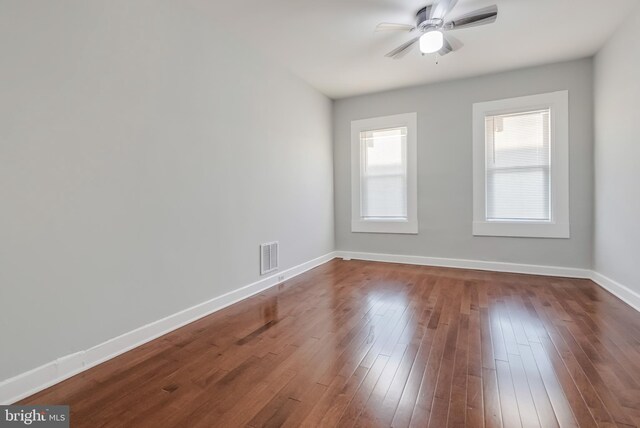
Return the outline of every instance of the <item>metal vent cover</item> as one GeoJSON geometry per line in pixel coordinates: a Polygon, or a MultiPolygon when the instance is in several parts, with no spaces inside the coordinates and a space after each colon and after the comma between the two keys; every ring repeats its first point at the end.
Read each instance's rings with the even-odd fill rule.
{"type": "Polygon", "coordinates": [[[273,242],[265,243],[260,245],[260,253],[261,257],[260,270],[261,276],[278,270],[279,256],[278,241],[273,242]]]}

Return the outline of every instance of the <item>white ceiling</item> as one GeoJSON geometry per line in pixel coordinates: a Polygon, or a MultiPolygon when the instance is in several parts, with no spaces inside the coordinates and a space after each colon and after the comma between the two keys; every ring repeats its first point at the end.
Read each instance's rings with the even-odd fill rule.
{"type": "Polygon", "coordinates": [[[204,0],[199,4],[230,34],[244,39],[264,54],[273,58],[329,97],[337,98],[424,83],[440,81],[590,56],[598,50],[624,18],[640,1],[635,0],[459,0],[449,18],[492,4],[498,4],[499,14],[496,23],[481,27],[457,30],[450,33],[464,43],[463,48],[440,59],[436,66],[434,56],[421,56],[417,47],[401,60],[385,58],[384,54],[412,37],[409,33],[373,32],[379,22],[414,23],[415,12],[431,0],[204,0]]]}

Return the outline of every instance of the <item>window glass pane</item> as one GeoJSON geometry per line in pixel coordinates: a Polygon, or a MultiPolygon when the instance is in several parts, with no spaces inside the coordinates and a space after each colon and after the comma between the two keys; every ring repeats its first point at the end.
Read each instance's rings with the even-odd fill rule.
{"type": "Polygon", "coordinates": [[[551,221],[550,194],[550,109],[522,113],[490,116],[485,117],[486,145],[486,158],[487,210],[486,215],[488,220],[524,220],[551,221]]]}
{"type": "Polygon", "coordinates": [[[487,196],[487,220],[549,220],[548,179],[548,170],[544,168],[539,169],[506,170],[488,171],[487,185],[490,190],[487,196]]]}
{"type": "Polygon", "coordinates": [[[360,133],[361,155],[362,159],[361,174],[361,212],[363,218],[407,218],[406,143],[406,137],[407,131],[406,127],[371,131],[360,133]]]}

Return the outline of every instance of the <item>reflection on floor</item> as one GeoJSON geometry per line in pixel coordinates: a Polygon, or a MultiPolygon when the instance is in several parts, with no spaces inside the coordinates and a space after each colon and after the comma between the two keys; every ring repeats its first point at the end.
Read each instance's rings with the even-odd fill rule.
{"type": "Polygon", "coordinates": [[[173,332],[29,398],[23,403],[70,404],[73,427],[124,426],[140,427],[331,426],[544,426],[640,426],[640,314],[590,281],[355,261],[334,260],[294,279],[173,332]]]}

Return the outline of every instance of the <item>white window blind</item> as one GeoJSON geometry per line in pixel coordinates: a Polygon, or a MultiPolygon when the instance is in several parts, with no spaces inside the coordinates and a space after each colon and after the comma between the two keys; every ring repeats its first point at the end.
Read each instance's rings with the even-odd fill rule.
{"type": "Polygon", "coordinates": [[[402,127],[388,129],[367,131],[360,132],[361,176],[361,216],[365,219],[407,219],[407,127],[402,127]]]}
{"type": "Polygon", "coordinates": [[[493,221],[516,220],[514,221],[551,221],[551,184],[550,180],[551,158],[550,135],[550,109],[546,109],[519,113],[485,116],[486,220],[493,221]]]}
{"type": "Polygon", "coordinates": [[[417,113],[405,113],[357,120],[351,122],[351,213],[352,217],[351,230],[356,233],[382,233],[417,234],[419,230],[417,212],[417,113]]]}

